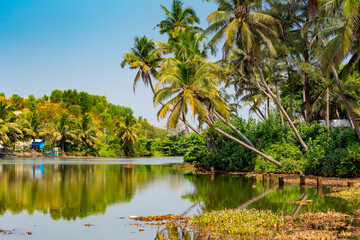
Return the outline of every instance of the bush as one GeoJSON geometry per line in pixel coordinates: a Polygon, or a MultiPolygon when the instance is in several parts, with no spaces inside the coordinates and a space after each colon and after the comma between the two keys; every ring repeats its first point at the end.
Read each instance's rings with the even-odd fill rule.
{"type": "Polygon", "coordinates": [[[280,167],[259,156],[256,157],[255,164],[255,172],[279,172],[294,173],[300,171],[298,170],[303,170],[304,161],[304,157],[302,152],[300,151],[299,146],[285,142],[281,142],[279,143],[273,144],[266,148],[262,149],[263,152],[268,155],[271,156],[283,165],[280,167]]]}

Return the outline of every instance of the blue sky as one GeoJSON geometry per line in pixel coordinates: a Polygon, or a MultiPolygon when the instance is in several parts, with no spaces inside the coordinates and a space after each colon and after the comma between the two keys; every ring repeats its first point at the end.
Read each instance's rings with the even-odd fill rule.
{"type": "MultiPolygon", "coordinates": [[[[164,17],[160,4],[170,7],[171,0],[136,0],[130,1],[108,0],[0,0],[0,75],[1,87],[0,91],[9,96],[15,93],[26,98],[30,94],[40,97],[45,94],[49,95],[53,89],[76,89],[80,91],[86,91],[92,94],[105,95],[110,103],[132,107],[136,116],[142,116],[148,119],[153,125],[164,126],[164,121],[159,123],[156,119],[157,110],[153,107],[151,91],[139,83],[135,96],[132,90],[133,79],[136,72],[120,68],[123,53],[129,51],[135,36],[145,35],[156,41],[166,41],[165,37],[159,35],[158,30],[154,28],[164,17]]],[[[214,4],[197,0],[185,0],[184,6],[191,5],[197,12],[202,21],[202,26],[207,27],[206,16],[216,9],[214,4]]]]}

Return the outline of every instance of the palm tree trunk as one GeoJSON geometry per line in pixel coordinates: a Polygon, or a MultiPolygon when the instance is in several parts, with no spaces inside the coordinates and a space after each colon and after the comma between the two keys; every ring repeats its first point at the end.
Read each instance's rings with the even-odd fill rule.
{"type": "MultiPolygon", "coordinates": [[[[360,132],[359,127],[353,114],[353,113],[352,109],[347,100],[343,91],[340,81],[339,77],[333,63],[331,63],[330,69],[333,74],[337,86],[342,100],[346,108],[346,109],[349,119],[353,126],[357,134],[359,141],[360,139],[360,132]]],[[[321,40],[323,47],[325,47],[327,43],[325,38],[321,39],[321,40]]],[[[320,29],[321,31],[321,28],[320,29]]]]}
{"type": "MultiPolygon", "coordinates": [[[[181,120],[185,125],[185,132],[186,130],[186,126],[188,126],[191,130],[192,128],[192,131],[199,135],[201,135],[201,134],[197,129],[187,122],[185,118],[183,120],[179,115],[179,120],[181,120]]],[[[155,95],[155,91],[151,80],[150,78],[149,81],[150,87],[153,93],[153,95],[155,95]]],[[[162,105],[163,105],[165,104],[160,101],[159,103],[162,105]]]]}
{"type": "Polygon", "coordinates": [[[233,130],[252,147],[254,148],[254,146],[250,140],[245,136],[229,122],[224,119],[220,114],[215,111],[214,112],[215,116],[219,118],[219,119],[233,130]]]}
{"type": "Polygon", "coordinates": [[[263,75],[262,71],[256,61],[255,59],[254,64],[262,82],[265,87],[268,94],[270,94],[274,101],[277,105],[282,113],[284,114],[285,118],[298,139],[300,143],[304,148],[307,152],[308,148],[307,145],[305,143],[298,132],[295,126],[286,112],[277,98],[272,92],[270,88],[266,82],[263,75]]]}
{"type": "Polygon", "coordinates": [[[326,120],[327,128],[330,128],[330,98],[329,94],[330,96],[329,92],[330,90],[328,85],[327,87],[326,102],[326,108],[327,106],[326,115],[326,120]]]}
{"type": "Polygon", "coordinates": [[[275,160],[269,156],[268,156],[260,151],[250,146],[236,138],[228,134],[222,130],[214,126],[208,121],[205,122],[213,129],[222,135],[239,144],[247,149],[248,149],[261,156],[265,159],[277,165],[277,166],[281,166],[281,163],[275,160]]]}
{"type": "MultiPolygon", "coordinates": [[[[280,98],[280,94],[279,90],[278,85],[276,82],[275,85],[277,97],[279,100],[280,101],[281,101],[280,98]]],[[[279,111],[279,107],[278,109],[280,116],[281,124],[284,125],[284,121],[283,116],[280,110],[279,111]]]]}
{"type": "Polygon", "coordinates": [[[293,89],[292,84],[293,83],[289,82],[289,86],[290,100],[290,118],[292,122],[294,118],[293,117],[293,89]]]}
{"type": "MultiPolygon", "coordinates": [[[[189,134],[189,130],[187,125],[185,124],[185,136],[188,136],[189,134]]],[[[186,121],[184,113],[183,116],[183,122],[185,123],[186,121]]]]}
{"type": "MultiPolygon", "coordinates": [[[[312,119],[312,112],[310,94],[310,90],[309,75],[308,73],[304,71],[303,93],[303,98],[305,105],[305,118],[306,122],[311,123],[312,119]]],[[[304,50],[303,54],[304,60],[307,64],[310,62],[310,58],[308,50],[309,49],[308,32],[307,30],[304,34],[304,50]]],[[[309,19],[307,18],[306,18],[307,20],[309,19]]]]}
{"type": "Polygon", "coordinates": [[[344,104],[345,105],[348,116],[354,127],[357,134],[359,141],[360,139],[360,132],[359,127],[353,114],[351,107],[348,102],[343,91],[338,75],[335,68],[334,67],[333,63],[331,66],[331,70],[334,76],[335,80],[337,86],[341,97],[344,104]]]}

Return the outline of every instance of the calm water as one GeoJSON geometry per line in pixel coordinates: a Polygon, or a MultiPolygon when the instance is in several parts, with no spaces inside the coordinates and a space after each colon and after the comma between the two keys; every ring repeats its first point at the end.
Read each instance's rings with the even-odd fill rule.
{"type": "MultiPolygon", "coordinates": [[[[318,195],[317,189],[306,189],[302,191],[296,186],[286,186],[281,190],[275,186],[273,190],[263,186],[262,181],[257,181],[254,185],[250,179],[240,176],[231,176],[220,174],[213,176],[172,169],[162,164],[183,162],[181,158],[100,159],[48,159],[2,160],[0,166],[0,228],[4,230],[15,230],[15,234],[0,237],[6,239],[63,240],[68,239],[154,239],[156,235],[162,228],[146,226],[143,222],[140,227],[132,224],[139,223],[127,218],[131,216],[144,216],[173,214],[190,216],[206,211],[241,207],[246,208],[270,209],[288,214],[300,213],[307,211],[326,211],[331,208],[345,213],[360,207],[335,198],[318,195]],[[288,202],[300,200],[311,199],[313,204],[306,206],[301,206],[288,202]],[[32,235],[21,236],[21,234],[30,231],[32,235]],[[139,228],[145,228],[144,232],[139,232],[139,228]],[[95,225],[89,227],[85,224],[95,225]]],[[[326,194],[329,190],[324,188],[322,193],[326,194]]]]}

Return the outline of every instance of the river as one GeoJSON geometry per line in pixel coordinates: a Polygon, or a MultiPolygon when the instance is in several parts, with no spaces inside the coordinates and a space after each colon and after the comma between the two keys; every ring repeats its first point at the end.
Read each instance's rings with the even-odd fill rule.
{"type": "Polygon", "coordinates": [[[289,215],[309,211],[325,211],[332,209],[341,212],[348,212],[359,207],[336,198],[323,196],[330,190],[324,187],[322,195],[318,195],[316,189],[308,188],[301,191],[295,186],[286,186],[282,189],[270,189],[259,181],[254,184],[250,179],[240,175],[233,176],[222,174],[211,175],[176,169],[166,164],[182,163],[182,158],[174,157],[119,159],[89,159],[68,159],[48,158],[30,159],[0,160],[0,229],[13,233],[0,236],[4,239],[65,240],[76,239],[96,240],[103,239],[109,240],[116,239],[154,239],[159,231],[163,231],[165,227],[151,226],[129,219],[129,216],[142,216],[165,215],[169,214],[190,216],[207,211],[242,207],[246,208],[269,209],[289,215]],[[290,202],[302,199],[312,200],[310,205],[300,206],[290,202]]]}

